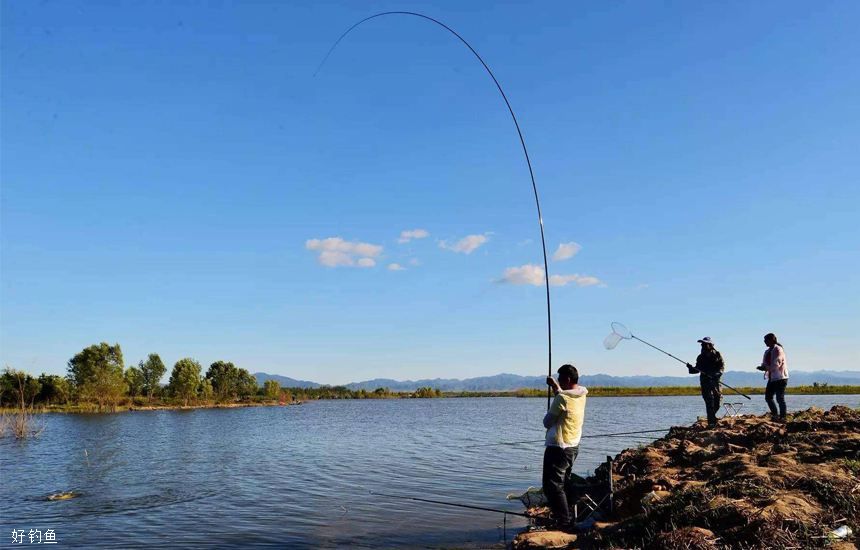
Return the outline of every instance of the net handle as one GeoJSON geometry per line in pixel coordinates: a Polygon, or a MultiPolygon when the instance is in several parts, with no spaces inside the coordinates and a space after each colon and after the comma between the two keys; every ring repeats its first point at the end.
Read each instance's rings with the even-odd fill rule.
{"type": "MultiPolygon", "coordinates": [[[[613,333],[623,339],[634,339],[668,356],[687,366],[687,362],[660,348],[634,335],[622,324],[614,321],[611,325],[613,333]],[[616,330],[616,325],[624,328],[630,337],[626,337],[616,330]]],[[[719,380],[717,380],[719,384],[750,400],[750,397],[739,390],[719,380]]]]}

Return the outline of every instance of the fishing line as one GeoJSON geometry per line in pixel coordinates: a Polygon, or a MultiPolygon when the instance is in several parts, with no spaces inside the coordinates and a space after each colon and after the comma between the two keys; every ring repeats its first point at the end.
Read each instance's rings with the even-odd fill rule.
{"type": "Polygon", "coordinates": [[[387,494],[373,491],[368,492],[373,495],[396,499],[416,501],[421,502],[447,506],[485,511],[530,518],[527,514],[492,508],[456,503],[442,501],[408,496],[387,494]]]}
{"type": "MultiPolygon", "coordinates": [[[[463,43],[472,53],[482,65],[493,81],[506,105],[515,126],[525,158],[533,190],[539,223],[544,269],[544,278],[546,294],[547,328],[548,376],[552,376],[552,339],[550,289],[547,254],[543,221],[538,192],[531,161],[521,129],[513,109],[501,85],[487,64],[470,43],[450,27],[438,20],[420,13],[405,11],[389,11],[375,14],[365,18],[352,25],[338,37],[326,54],[315,71],[314,76],[318,74],[335,49],[340,43],[351,31],[369,20],[390,15],[403,15],[417,17],[432,22],[448,31],[463,43]]],[[[549,409],[551,397],[551,389],[547,388],[547,409],[549,409]]]]}
{"type": "MultiPolygon", "coordinates": [[[[638,431],[611,433],[599,434],[586,434],[581,436],[581,438],[615,437],[638,435],[638,434],[661,433],[668,432],[669,428],[665,429],[643,430],[638,431]]],[[[474,448],[495,446],[540,443],[546,442],[544,438],[539,440],[518,441],[512,442],[505,442],[480,444],[465,446],[462,448],[474,448]]]]}
{"type": "MultiPolygon", "coordinates": [[[[629,340],[634,339],[674,359],[686,365],[689,363],[660,348],[636,336],[623,324],[616,322],[612,322],[611,325],[612,332],[605,338],[603,343],[606,350],[613,350],[623,340],[629,340]]],[[[719,384],[750,400],[750,397],[737,389],[717,379],[719,384]]],[[[705,375],[714,380],[713,376],[705,375]]]]}

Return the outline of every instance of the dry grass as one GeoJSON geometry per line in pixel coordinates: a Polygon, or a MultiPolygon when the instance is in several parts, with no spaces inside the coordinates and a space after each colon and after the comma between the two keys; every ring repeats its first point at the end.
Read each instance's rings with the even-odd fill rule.
{"type": "Polygon", "coordinates": [[[677,429],[645,450],[624,451],[615,464],[625,474],[617,484],[618,499],[628,513],[614,526],[606,530],[602,537],[608,545],[635,546],[645,548],[719,548],[816,547],[827,533],[845,522],[857,533],[860,511],[860,492],[855,490],[860,480],[851,465],[860,458],[860,413],[845,407],[835,407],[827,412],[811,409],[792,416],[786,424],[773,423],[765,417],[748,416],[720,421],[720,429],[710,430],[700,425],[677,429]],[[654,484],[671,489],[671,496],[646,508],[640,503],[654,484]]]}
{"type": "Polygon", "coordinates": [[[785,424],[770,421],[768,416],[745,416],[721,420],[718,429],[709,429],[702,423],[687,427],[673,428],[668,435],[645,448],[628,449],[615,458],[614,466],[616,518],[577,540],[581,547],[620,548],[701,549],[820,548],[831,530],[846,524],[856,533],[860,532],[860,411],[835,406],[827,412],[814,408],[791,416],[785,424]]]}

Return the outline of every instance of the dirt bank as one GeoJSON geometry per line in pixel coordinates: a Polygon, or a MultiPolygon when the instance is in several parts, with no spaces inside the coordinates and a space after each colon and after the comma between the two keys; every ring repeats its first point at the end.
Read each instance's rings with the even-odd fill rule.
{"type": "MultiPolygon", "coordinates": [[[[572,541],[551,536],[523,533],[515,540],[514,547],[710,549],[727,548],[855,548],[853,540],[860,531],[860,411],[837,406],[826,412],[816,408],[790,415],[786,423],[772,422],[768,416],[745,416],[723,419],[714,430],[701,423],[671,429],[668,435],[642,448],[625,450],[613,461],[614,513],[572,541]],[[830,531],[847,525],[855,535],[835,542],[827,538],[830,531]],[[553,547],[553,539],[565,543],[553,547]]],[[[605,464],[596,470],[594,480],[607,475],[605,464]]],[[[546,515],[546,510],[535,510],[537,515],[546,515]]]]}

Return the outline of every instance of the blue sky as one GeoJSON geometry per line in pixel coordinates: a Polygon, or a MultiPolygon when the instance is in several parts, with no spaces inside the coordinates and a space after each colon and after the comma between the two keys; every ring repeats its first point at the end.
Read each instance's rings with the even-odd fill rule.
{"type": "Polygon", "coordinates": [[[531,185],[513,125],[490,79],[463,45],[427,21],[404,17],[377,18],[348,35],[316,78],[312,74],[334,39],[354,21],[383,10],[414,10],[441,19],[467,38],[495,71],[519,117],[535,167],[550,254],[567,242],[576,255],[550,264],[550,275],[569,276],[552,289],[555,363],[574,361],[583,373],[678,375],[679,365],[634,342],[609,352],[600,345],[614,319],[626,323],[636,334],[691,360],[703,335],[714,337],[732,370],[750,369],[759,362],[764,332],[778,333],[793,369],[857,369],[860,256],[856,223],[860,201],[860,46],[856,31],[860,5],[855,2],[576,2],[335,2],[39,2],[8,0],[2,6],[2,191],[0,363],[34,372],[64,373],[66,361],[84,346],[101,341],[120,342],[129,365],[157,351],[168,364],[189,355],[205,364],[221,358],[247,368],[333,384],[372,378],[466,377],[507,372],[541,375],[546,369],[544,289],[532,284],[534,269],[505,270],[542,263],[531,185]],[[426,231],[427,236],[400,243],[401,231],[426,231]]]}

